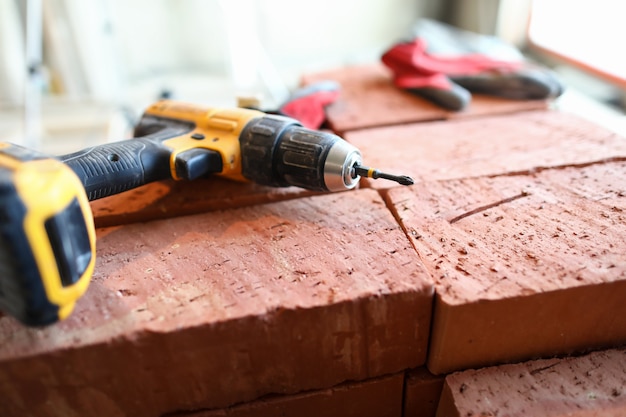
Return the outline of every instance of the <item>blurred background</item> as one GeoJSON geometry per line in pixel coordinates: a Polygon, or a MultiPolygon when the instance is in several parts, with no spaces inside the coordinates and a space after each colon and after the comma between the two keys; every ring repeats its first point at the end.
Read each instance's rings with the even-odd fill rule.
{"type": "Polygon", "coordinates": [[[626,132],[624,112],[626,81],[626,58],[620,41],[626,38],[626,26],[622,23],[626,3],[610,0],[318,0],[314,1],[273,0],[0,0],[0,139],[58,154],[129,137],[133,126],[145,107],[164,96],[218,106],[235,106],[237,96],[256,96],[267,109],[284,100],[298,85],[301,74],[361,63],[377,62],[384,51],[398,41],[409,39],[412,27],[422,18],[433,19],[478,33],[497,36],[514,45],[529,58],[556,69],[569,89],[557,104],[623,133],[626,132]]]}

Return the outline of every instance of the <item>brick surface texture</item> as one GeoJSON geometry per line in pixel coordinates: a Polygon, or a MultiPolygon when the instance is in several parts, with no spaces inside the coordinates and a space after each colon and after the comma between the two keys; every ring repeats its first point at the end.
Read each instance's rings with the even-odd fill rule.
{"type": "MultiPolygon", "coordinates": [[[[378,168],[410,175],[417,181],[445,180],[489,176],[517,174],[531,174],[536,171],[573,165],[578,166],[626,157],[626,141],[618,135],[576,116],[555,111],[535,111],[514,114],[453,121],[409,124],[352,132],[345,135],[346,139],[360,149],[365,163],[378,168]]],[[[366,180],[373,188],[386,188],[390,186],[389,182],[378,180],[366,180]]]]}
{"type": "Polygon", "coordinates": [[[105,227],[181,216],[219,210],[223,210],[314,195],[314,192],[295,187],[274,187],[264,186],[248,182],[242,183],[216,177],[191,181],[165,181],[149,184],[129,191],[91,202],[96,227],[105,227]]]}
{"type": "Polygon", "coordinates": [[[618,349],[591,353],[585,356],[531,361],[525,363],[471,370],[453,374],[447,377],[437,416],[438,417],[507,416],[513,417],[532,416],[555,417],[567,416],[576,417],[614,417],[626,415],[626,349],[618,349]]]}
{"type": "Polygon", "coordinates": [[[0,334],[10,338],[0,350],[0,383],[8,415],[21,415],[28,409],[39,416],[76,414],[87,415],[153,415],[170,410],[223,407],[272,393],[288,393],[325,388],[347,380],[361,380],[400,371],[425,363],[432,301],[432,285],[415,252],[375,190],[358,191],[305,198],[278,203],[99,230],[96,273],[76,312],[65,322],[40,330],[27,329],[4,317],[0,322],[0,334]]]}
{"type": "Polygon", "coordinates": [[[392,189],[388,196],[421,257],[436,283],[436,297],[428,367],[435,374],[502,362],[563,353],[626,342],[626,262],[623,255],[626,251],[626,185],[623,180],[626,173],[626,163],[620,162],[573,168],[549,170],[532,175],[504,176],[419,184],[412,188],[392,189]]]}
{"type": "Polygon", "coordinates": [[[376,378],[364,382],[346,383],[332,388],[285,396],[277,396],[223,409],[174,414],[168,417],[265,417],[283,416],[314,417],[322,416],[329,417],[402,417],[402,404],[404,373],[399,373],[388,377],[376,378]]]}
{"type": "Polygon", "coordinates": [[[444,383],[444,376],[437,376],[432,374],[424,367],[420,367],[406,372],[404,394],[403,415],[407,417],[434,417],[436,412],[444,383]]]}

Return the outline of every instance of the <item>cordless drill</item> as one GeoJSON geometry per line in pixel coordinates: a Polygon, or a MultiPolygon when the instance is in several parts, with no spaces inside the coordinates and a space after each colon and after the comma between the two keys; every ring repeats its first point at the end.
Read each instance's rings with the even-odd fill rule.
{"type": "Polygon", "coordinates": [[[361,176],[388,179],[407,186],[414,182],[410,177],[392,175],[363,166],[360,151],[334,134],[304,128],[294,119],[242,108],[217,109],[163,99],[149,107],[135,128],[135,138],[93,147],[55,159],[47,158],[16,146],[7,144],[0,148],[0,263],[3,273],[0,279],[0,309],[28,325],[43,325],[67,317],[86,288],[93,270],[95,255],[95,233],[88,201],[123,192],[151,182],[167,179],[192,180],[212,174],[239,181],[250,181],[271,186],[296,186],[317,191],[340,191],[355,188],[361,176]],[[43,181],[42,176],[49,176],[38,189],[30,188],[33,181],[43,181]],[[26,167],[29,172],[25,179],[19,179],[26,167]],[[11,244],[18,236],[21,243],[15,247],[11,244]],[[59,171],[56,176],[47,175],[49,170],[59,171]],[[41,194],[40,188],[45,189],[52,197],[41,194]],[[17,262],[18,252],[27,254],[17,262]]]}

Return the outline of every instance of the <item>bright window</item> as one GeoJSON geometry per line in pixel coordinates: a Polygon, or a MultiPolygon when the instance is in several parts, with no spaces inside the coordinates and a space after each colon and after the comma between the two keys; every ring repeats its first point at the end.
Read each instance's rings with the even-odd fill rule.
{"type": "Polygon", "coordinates": [[[529,38],[533,45],[576,64],[626,88],[626,2],[617,0],[534,0],[529,31],[529,38]]]}

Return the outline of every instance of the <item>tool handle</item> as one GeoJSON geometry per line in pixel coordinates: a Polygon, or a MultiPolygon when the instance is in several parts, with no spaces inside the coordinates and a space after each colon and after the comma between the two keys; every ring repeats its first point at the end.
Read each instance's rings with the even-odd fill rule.
{"type": "Polygon", "coordinates": [[[143,138],[137,138],[93,147],[65,156],[61,158],[78,176],[84,185],[89,200],[93,200],[122,192],[145,184],[149,182],[169,178],[169,158],[170,152],[157,144],[143,138]]]}
{"type": "Polygon", "coordinates": [[[173,150],[163,144],[165,140],[188,132],[192,128],[187,124],[177,124],[173,122],[168,125],[160,124],[157,131],[142,137],[92,147],[70,154],[59,157],[72,169],[83,183],[85,190],[90,201],[126,191],[154,181],[172,178],[170,166],[170,160],[173,150]]]}

